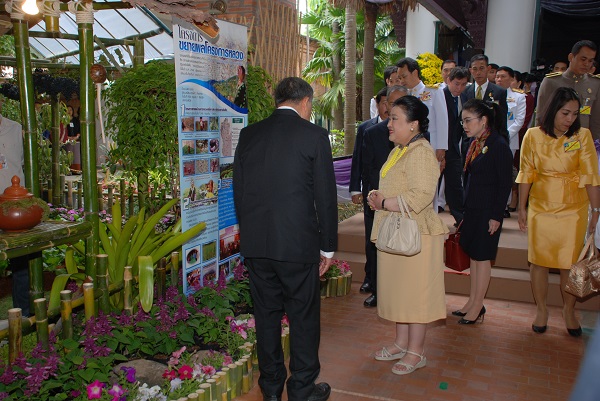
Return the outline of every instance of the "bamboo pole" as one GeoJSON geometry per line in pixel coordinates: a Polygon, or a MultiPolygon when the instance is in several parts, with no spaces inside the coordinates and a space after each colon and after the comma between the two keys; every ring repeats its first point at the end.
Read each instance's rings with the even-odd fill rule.
{"type": "Polygon", "coordinates": [[[132,266],[125,266],[124,271],[124,310],[131,315],[133,315],[133,283],[132,266]]]}
{"type": "Polygon", "coordinates": [[[73,197],[72,198],[73,189],[73,185],[72,181],[68,181],[67,183],[66,202],[67,206],[71,208],[74,208],[73,197]]]}
{"type": "Polygon", "coordinates": [[[178,272],[179,270],[179,252],[172,252],[171,255],[171,286],[173,286],[178,287],[179,283],[179,276],[178,272]]]}
{"type": "Polygon", "coordinates": [[[60,196],[60,200],[59,204],[64,205],[68,204],[67,203],[67,196],[65,190],[66,178],[64,175],[60,175],[59,181],[60,191],[59,189],[60,196]]]}
{"type": "Polygon", "coordinates": [[[85,319],[86,321],[95,316],[95,306],[94,287],[93,283],[83,283],[84,298],[84,303],[85,319]]]}
{"type": "Polygon", "coordinates": [[[34,301],[35,309],[36,327],[37,337],[38,341],[46,351],[49,350],[49,339],[48,324],[47,307],[47,303],[45,298],[39,298],[34,301]]]}
{"type": "Polygon", "coordinates": [[[121,214],[124,215],[126,210],[126,199],[127,201],[126,188],[125,181],[124,179],[120,179],[119,181],[120,195],[121,214]]]}
{"type": "Polygon", "coordinates": [[[107,205],[107,210],[112,210],[112,208],[114,200],[114,189],[112,184],[108,184],[107,187],[107,198],[108,196],[107,205]]]}
{"type": "Polygon", "coordinates": [[[156,277],[157,295],[157,299],[163,300],[166,292],[166,258],[162,257],[159,261],[158,266],[156,270],[156,277]]]}
{"type": "Polygon", "coordinates": [[[101,255],[97,255],[97,266],[96,281],[99,289],[101,293],[98,304],[99,304],[99,309],[106,314],[110,312],[111,308],[109,296],[108,285],[108,255],[104,254],[99,254],[101,255]]]}
{"type": "Polygon", "coordinates": [[[49,200],[56,206],[60,204],[60,113],[59,102],[56,96],[51,96],[51,108],[52,126],[51,130],[52,134],[52,187],[48,187],[49,191],[52,190],[52,197],[49,196],[49,200]]]}
{"type": "Polygon", "coordinates": [[[72,308],[72,301],[71,303],[72,296],[72,292],[69,290],[64,290],[60,292],[61,304],[60,309],[61,307],[62,329],[62,339],[72,339],[73,333],[72,308]]]}
{"type": "Polygon", "coordinates": [[[97,181],[95,121],[95,95],[93,82],[90,73],[91,66],[94,62],[93,18],[92,3],[79,2],[70,4],[72,11],[75,11],[78,28],[80,57],[80,96],[81,158],[85,200],[84,205],[85,219],[92,224],[92,235],[86,239],[86,275],[94,277],[96,258],[99,248],[99,227],[97,181]]]}
{"type": "Polygon", "coordinates": [[[9,345],[9,364],[13,363],[22,351],[22,315],[21,308],[13,308],[8,310],[8,321],[9,327],[8,331],[9,345]]]}

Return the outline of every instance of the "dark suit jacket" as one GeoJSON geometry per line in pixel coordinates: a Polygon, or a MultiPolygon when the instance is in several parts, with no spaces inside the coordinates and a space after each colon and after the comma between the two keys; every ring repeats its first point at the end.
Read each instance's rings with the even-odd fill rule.
{"type": "MultiPolygon", "coordinates": [[[[445,96],[448,113],[448,152],[455,158],[460,158],[463,153],[460,148],[460,139],[463,138],[463,149],[468,140],[460,123],[460,114],[457,112],[453,97],[447,86],[443,90],[445,96]]],[[[461,104],[464,104],[467,100],[466,96],[464,92],[460,96],[461,104]]]]}
{"type": "Polygon", "coordinates": [[[320,259],[319,250],[329,252],[337,249],[337,196],[331,149],[327,131],[301,118],[293,109],[278,109],[267,119],[242,129],[235,153],[233,183],[235,205],[239,222],[241,255],[248,258],[266,258],[279,261],[299,263],[318,263],[320,259]]]}
{"type": "Polygon", "coordinates": [[[363,182],[363,195],[368,194],[368,192],[379,187],[379,181],[380,171],[394,145],[389,139],[389,132],[387,128],[388,120],[385,120],[367,129],[363,139],[362,160],[363,174],[362,172],[363,182]]]}
{"type": "MultiPolygon", "coordinates": [[[[500,118],[502,130],[504,134],[508,137],[507,122],[508,108],[507,101],[507,93],[506,89],[500,87],[490,82],[489,81],[486,90],[483,97],[483,100],[492,99],[497,102],[500,107],[501,111],[501,115],[496,118],[500,118]]],[[[475,84],[471,84],[465,89],[463,93],[467,100],[475,98],[475,84]]]]}
{"type": "Polygon", "coordinates": [[[493,132],[487,139],[483,148],[487,147],[486,153],[480,153],[473,161],[468,168],[466,174],[465,209],[491,209],[490,218],[500,222],[502,221],[507,202],[512,186],[512,155],[507,139],[495,132],[493,132]]]}
{"type": "Polygon", "coordinates": [[[357,192],[361,191],[362,173],[362,147],[365,130],[377,124],[378,117],[376,117],[363,122],[358,126],[356,135],[352,160],[349,188],[349,192],[357,192]]]}

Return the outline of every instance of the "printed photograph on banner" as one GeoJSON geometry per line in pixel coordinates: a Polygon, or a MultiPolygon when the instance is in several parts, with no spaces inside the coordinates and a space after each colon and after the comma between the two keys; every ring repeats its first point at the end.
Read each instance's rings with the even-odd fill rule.
{"type": "Polygon", "coordinates": [[[230,262],[228,261],[223,262],[225,263],[220,263],[219,266],[219,278],[223,276],[228,277],[230,274],[230,262]]]}
{"type": "Polygon", "coordinates": [[[240,251],[239,225],[235,224],[235,225],[219,230],[220,254],[220,259],[223,260],[231,256],[239,253],[240,251]]]}
{"type": "Polygon", "coordinates": [[[195,166],[196,174],[205,174],[209,172],[209,163],[210,159],[204,158],[200,159],[195,160],[195,166]]]}
{"type": "Polygon", "coordinates": [[[219,172],[219,168],[220,162],[218,158],[211,158],[210,161],[210,172],[212,173],[217,172],[217,173],[219,172]]]}
{"type": "Polygon", "coordinates": [[[217,265],[216,261],[214,262],[204,266],[202,270],[202,281],[200,281],[204,284],[206,282],[211,281],[215,281],[217,278],[217,265]]]}
{"type": "Polygon", "coordinates": [[[193,140],[182,140],[182,145],[181,143],[182,149],[182,153],[184,156],[197,154],[196,153],[196,148],[195,141],[193,140]]]}
{"type": "Polygon", "coordinates": [[[199,247],[195,247],[186,251],[186,261],[188,265],[189,266],[193,266],[199,262],[200,262],[200,249],[199,247]]]}
{"type": "Polygon", "coordinates": [[[208,131],[208,117],[198,117],[196,120],[195,125],[196,123],[196,131],[208,131]]]}
{"type": "Polygon", "coordinates": [[[187,285],[187,288],[191,289],[195,291],[196,291],[200,289],[202,285],[202,267],[198,267],[186,273],[186,279],[185,281],[187,285]]]}
{"type": "Polygon", "coordinates": [[[209,151],[209,140],[207,139],[199,139],[201,140],[196,140],[196,154],[207,154],[209,151]]]}
{"type": "Polygon", "coordinates": [[[216,240],[202,245],[202,260],[203,262],[212,260],[212,259],[216,258],[217,251],[216,246],[217,248],[217,244],[216,240]]]}
{"type": "Polygon", "coordinates": [[[184,132],[193,132],[194,130],[194,118],[192,117],[185,117],[181,118],[181,131],[184,132]]]}
{"type": "Polygon", "coordinates": [[[238,256],[231,258],[229,261],[230,272],[230,276],[233,276],[235,269],[237,269],[241,267],[243,262],[242,263],[242,258],[239,256],[238,256]]]}
{"type": "Polygon", "coordinates": [[[183,163],[183,176],[190,176],[195,174],[195,162],[192,160],[184,160],[183,163]]]}
{"type": "Polygon", "coordinates": [[[210,140],[209,145],[210,145],[209,149],[210,153],[218,153],[219,151],[219,139],[215,138],[211,139],[210,140]]]}
{"type": "Polygon", "coordinates": [[[209,122],[209,130],[212,131],[218,131],[219,129],[219,118],[217,117],[210,117],[209,122]]]}

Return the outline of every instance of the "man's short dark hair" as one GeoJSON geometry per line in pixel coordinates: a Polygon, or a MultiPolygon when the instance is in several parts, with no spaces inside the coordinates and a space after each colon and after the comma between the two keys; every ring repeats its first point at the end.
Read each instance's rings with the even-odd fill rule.
{"type": "Polygon", "coordinates": [[[472,64],[476,61],[484,61],[486,65],[489,65],[489,59],[486,55],[482,54],[475,54],[470,60],[470,64],[472,64]]]}
{"type": "Polygon", "coordinates": [[[453,65],[457,66],[457,64],[455,60],[447,59],[449,60],[445,60],[442,64],[441,69],[443,69],[444,65],[449,64],[455,64],[453,65]]]}
{"type": "Polygon", "coordinates": [[[507,66],[497,67],[497,71],[504,71],[508,73],[508,74],[511,78],[515,78],[515,71],[511,68],[507,66]]]}
{"type": "Polygon", "coordinates": [[[571,52],[573,55],[577,55],[583,47],[587,47],[594,51],[595,53],[598,50],[597,45],[593,42],[589,40],[583,40],[576,42],[573,46],[571,52]]]}
{"type": "Polygon", "coordinates": [[[469,78],[470,74],[469,75],[469,70],[465,67],[455,67],[450,71],[449,76],[449,81],[451,81],[455,79],[462,79],[469,78]]]}
{"type": "Polygon", "coordinates": [[[498,64],[492,63],[489,64],[489,65],[491,69],[498,70],[500,68],[498,64]]]}
{"type": "Polygon", "coordinates": [[[409,57],[407,57],[400,59],[396,64],[398,68],[402,68],[406,66],[409,72],[411,72],[411,73],[416,70],[419,74],[420,76],[420,68],[418,63],[416,60],[409,57]]]}
{"type": "Polygon", "coordinates": [[[398,67],[396,66],[389,66],[384,69],[384,81],[388,82],[387,81],[389,78],[390,80],[391,75],[397,72],[398,67]]]}
{"type": "Polygon", "coordinates": [[[288,77],[283,79],[278,83],[274,93],[275,102],[276,106],[288,101],[293,102],[299,102],[308,96],[312,102],[313,94],[313,89],[307,82],[300,78],[296,77],[288,77]]]}
{"type": "Polygon", "coordinates": [[[379,104],[381,100],[382,97],[387,97],[387,92],[388,88],[386,87],[384,87],[376,94],[375,99],[377,104],[379,104]]]}

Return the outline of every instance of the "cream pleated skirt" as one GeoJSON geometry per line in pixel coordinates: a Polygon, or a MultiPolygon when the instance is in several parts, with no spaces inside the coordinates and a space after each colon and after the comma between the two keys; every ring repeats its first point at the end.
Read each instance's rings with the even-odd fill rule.
{"type": "Polygon", "coordinates": [[[378,315],[384,319],[400,323],[427,323],[437,320],[446,318],[443,253],[444,235],[421,235],[422,247],[420,254],[408,257],[377,251],[377,287],[378,315]]]}

